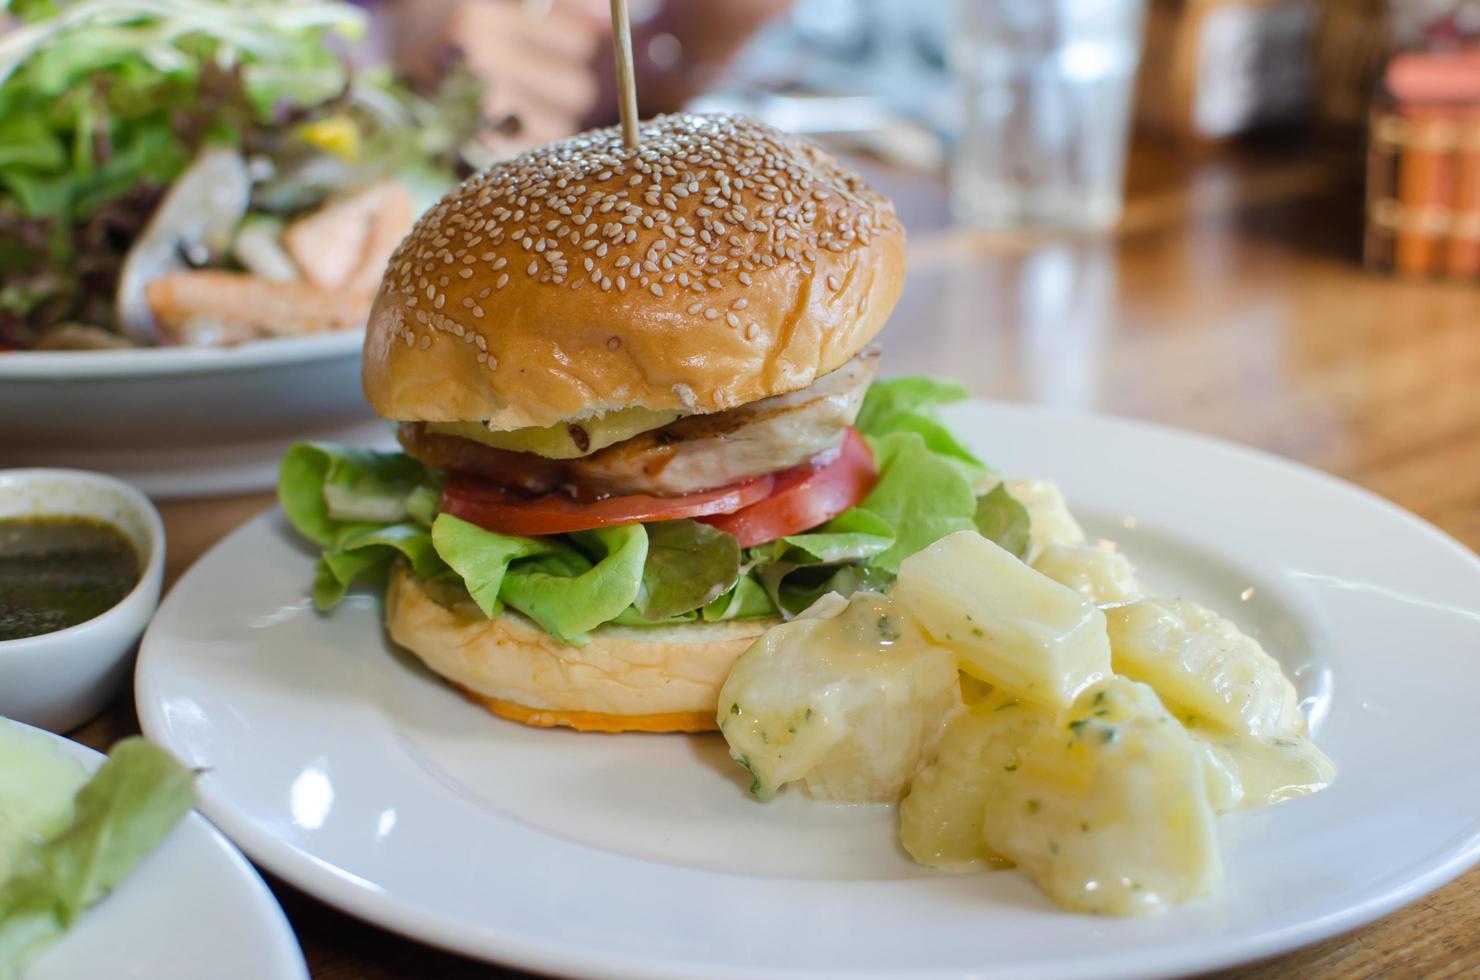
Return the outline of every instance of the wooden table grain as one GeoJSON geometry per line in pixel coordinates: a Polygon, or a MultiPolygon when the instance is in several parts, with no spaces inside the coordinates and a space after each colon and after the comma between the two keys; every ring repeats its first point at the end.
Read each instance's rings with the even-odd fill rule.
{"type": "MultiPolygon", "coordinates": [[[[891,173],[870,174],[896,200],[910,230],[911,277],[884,339],[884,373],[925,372],[958,376],[981,396],[1020,399],[1155,420],[1254,446],[1309,464],[1371,489],[1439,526],[1473,549],[1480,549],[1480,288],[1398,280],[1368,274],[1359,267],[1360,196],[1350,152],[1312,149],[1248,151],[1232,157],[1186,159],[1140,147],[1133,158],[1126,218],[1114,235],[984,234],[950,227],[940,181],[891,173]]],[[[1219,975],[1228,978],[1462,977],[1480,975],[1480,869],[1364,929],[1273,960],[1219,975]]],[[[273,881],[316,978],[486,977],[503,972],[399,938],[348,917],[281,883],[273,881]]],[[[272,504],[269,494],[162,505],[169,538],[168,583],[231,528],[272,504]]],[[[132,700],[126,696],[76,736],[99,749],[138,729],[132,700]]]]}

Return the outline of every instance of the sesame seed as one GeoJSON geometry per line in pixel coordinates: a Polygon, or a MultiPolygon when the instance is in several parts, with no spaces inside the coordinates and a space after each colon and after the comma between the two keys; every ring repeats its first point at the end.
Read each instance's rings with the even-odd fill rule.
{"type": "Polygon", "coordinates": [[[612,336],[607,340],[606,345],[610,350],[618,350],[621,346],[621,342],[620,338],[616,336],[612,336]]]}
{"type": "MultiPolygon", "coordinates": [[[[443,309],[451,272],[468,281],[478,262],[501,276],[492,287],[480,283],[479,302],[508,283],[509,250],[532,260],[526,274],[536,283],[575,289],[590,281],[607,290],[634,285],[660,297],[675,280],[692,295],[751,286],[754,269],[793,265],[806,277],[822,252],[840,253],[879,234],[899,234],[891,207],[859,180],[801,141],[742,117],[678,115],[657,117],[643,125],[643,145],[635,151],[623,147],[618,129],[594,130],[499,163],[466,181],[424,215],[387,270],[386,280],[401,289],[409,315],[418,296],[434,309],[443,309]],[[586,275],[571,279],[562,247],[581,257],[586,275]]],[[[743,298],[726,301],[729,310],[746,310],[743,298]]],[[[839,291],[841,277],[827,276],[828,286],[839,291]]],[[[465,310],[472,298],[457,297],[465,310]]]]}
{"type": "Polygon", "coordinates": [[[711,307],[704,310],[704,317],[709,320],[717,319],[720,315],[720,311],[711,307]]]}

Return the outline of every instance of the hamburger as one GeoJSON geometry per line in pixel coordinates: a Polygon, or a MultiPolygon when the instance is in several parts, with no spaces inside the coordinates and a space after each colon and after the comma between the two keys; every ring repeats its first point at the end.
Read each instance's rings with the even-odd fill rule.
{"type": "Polygon", "coordinates": [[[959,386],[916,377],[875,383],[875,339],[899,297],[905,275],[905,235],[890,203],[816,144],[742,117],[678,114],[644,123],[639,148],[626,149],[616,128],[595,130],[502,162],[463,183],[420,218],[387,266],[368,324],[362,370],[365,396],[378,414],[396,423],[401,454],[300,444],[283,461],[279,495],[294,526],[324,548],[314,588],[315,603],[330,608],[357,580],[384,578],[384,617],[389,637],[495,714],[532,725],[603,731],[688,731],[713,729],[717,695],[735,659],[761,634],[827,592],[887,587],[900,560],[953,530],[1026,521],[1005,492],[977,493],[988,470],[934,417],[933,406],[965,396],[959,386]]]}

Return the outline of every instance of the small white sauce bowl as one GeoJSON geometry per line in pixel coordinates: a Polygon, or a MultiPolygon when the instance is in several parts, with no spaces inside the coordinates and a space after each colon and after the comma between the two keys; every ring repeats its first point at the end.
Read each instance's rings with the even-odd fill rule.
{"type": "Polygon", "coordinates": [[[158,512],[144,495],[125,482],[96,473],[63,469],[0,469],[0,519],[46,516],[69,516],[100,519],[118,528],[132,543],[140,560],[140,579],[134,588],[112,608],[85,622],[51,633],[0,641],[0,715],[56,732],[68,731],[97,716],[118,691],[129,670],[139,638],[157,607],[163,576],[166,537],[158,512]]]}

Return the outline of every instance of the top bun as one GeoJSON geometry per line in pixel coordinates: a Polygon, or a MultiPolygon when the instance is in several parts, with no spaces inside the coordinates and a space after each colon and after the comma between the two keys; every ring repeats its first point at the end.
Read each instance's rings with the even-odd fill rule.
{"type": "Polygon", "coordinates": [[[485,421],[495,430],[554,425],[633,406],[688,413],[715,412],[807,386],[855,356],[880,330],[898,297],[904,278],[904,232],[889,203],[815,144],[743,117],[680,114],[658,117],[642,125],[639,149],[624,148],[618,127],[592,131],[505,161],[463,183],[423,216],[390,260],[369,321],[363,359],[363,385],[370,404],[385,418],[407,421],[485,421]]]}

